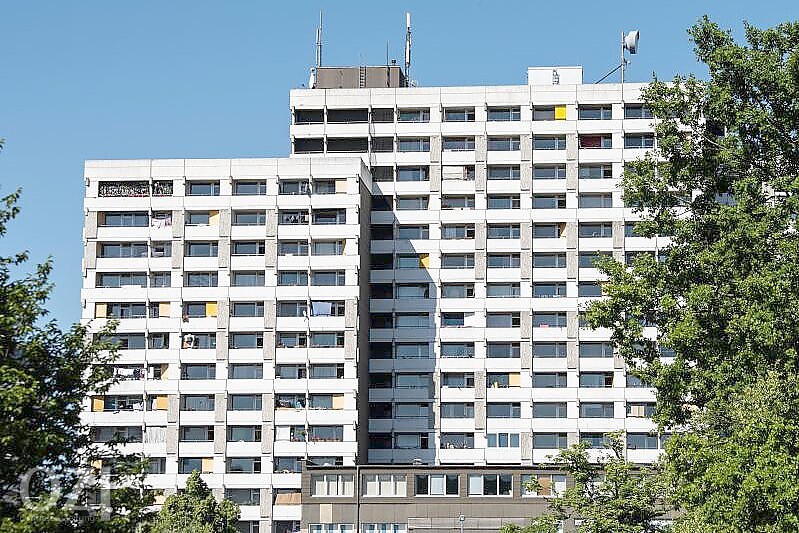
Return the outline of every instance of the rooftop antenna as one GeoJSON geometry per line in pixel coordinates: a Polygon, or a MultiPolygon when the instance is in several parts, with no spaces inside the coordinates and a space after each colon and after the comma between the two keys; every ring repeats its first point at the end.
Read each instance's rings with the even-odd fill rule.
{"type": "Polygon", "coordinates": [[[316,53],[315,64],[317,69],[322,66],[322,39],[323,17],[323,12],[324,11],[320,10],[319,17],[319,24],[316,31],[316,53]]]}
{"type": "Polygon", "coordinates": [[[405,68],[406,86],[410,86],[410,75],[411,53],[411,13],[406,11],[406,27],[405,50],[405,68]]]}
{"type": "Polygon", "coordinates": [[[625,49],[632,55],[637,54],[640,32],[637,30],[629,31],[625,36],[624,32],[621,33],[620,52],[620,61],[619,65],[609,72],[595,83],[599,83],[603,81],[619,69],[621,72],[620,78],[623,85],[624,79],[625,67],[631,63],[625,56],[625,49]]]}

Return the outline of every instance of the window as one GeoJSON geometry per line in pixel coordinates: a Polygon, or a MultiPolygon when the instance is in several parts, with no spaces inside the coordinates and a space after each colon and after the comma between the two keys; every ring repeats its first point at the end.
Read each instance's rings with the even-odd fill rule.
{"type": "Polygon", "coordinates": [[[627,433],[627,448],[632,449],[641,449],[656,450],[659,446],[659,440],[657,435],[645,433],[627,433]]]}
{"type": "Polygon", "coordinates": [[[317,256],[323,256],[342,255],[344,250],[345,241],[341,240],[335,240],[331,241],[313,241],[312,246],[312,255],[317,256]]]}
{"type": "Polygon", "coordinates": [[[99,257],[104,258],[122,258],[147,257],[147,244],[142,242],[130,242],[128,243],[100,243],[99,248],[99,257]]]}
{"type": "Polygon", "coordinates": [[[520,166],[488,166],[488,180],[520,180],[520,166]]]}
{"type": "Polygon", "coordinates": [[[345,271],[335,270],[337,271],[313,271],[311,277],[311,285],[316,286],[341,286],[345,285],[345,271]]]}
{"type": "Polygon", "coordinates": [[[216,346],[216,333],[188,333],[183,335],[181,346],[184,349],[214,349],[216,346]]]}
{"type": "Polygon", "coordinates": [[[228,368],[228,379],[263,379],[263,365],[254,363],[231,363],[228,368]]]}
{"type": "Polygon", "coordinates": [[[446,224],[441,226],[441,239],[447,240],[450,239],[473,239],[475,235],[474,224],[446,224]]]}
{"type": "Polygon", "coordinates": [[[458,474],[437,474],[433,475],[415,475],[415,495],[440,496],[457,496],[459,492],[458,474]]]}
{"type": "Polygon", "coordinates": [[[612,237],[612,224],[609,222],[600,222],[596,223],[579,223],[579,230],[578,234],[580,238],[603,238],[612,237]]]}
{"type": "MultiPolygon", "coordinates": [[[[148,340],[149,344],[149,348],[154,349],[169,349],[169,333],[150,333],[148,340]]],[[[158,366],[156,368],[160,369],[162,367],[158,366]]]]}
{"type": "Polygon", "coordinates": [[[294,109],[294,123],[297,124],[324,123],[324,111],[321,109],[294,109]]]}
{"type": "MultiPolygon", "coordinates": [[[[566,490],[566,476],[562,474],[533,474],[522,478],[523,496],[533,496],[544,497],[555,496],[562,493],[566,490]],[[531,477],[536,480],[537,490],[529,490],[527,487],[531,477]]],[[[558,448],[565,447],[565,443],[564,446],[558,446],[558,448]]]]}
{"type": "Polygon", "coordinates": [[[430,112],[429,108],[424,108],[422,109],[398,109],[397,118],[397,122],[419,122],[426,123],[430,121],[430,112]]]}
{"type": "Polygon", "coordinates": [[[416,239],[429,239],[429,225],[402,225],[397,227],[397,239],[405,239],[409,240],[416,239]]]}
{"type": "Polygon", "coordinates": [[[641,237],[642,235],[636,231],[636,222],[625,222],[625,237],[641,237]]]}
{"type": "Polygon", "coordinates": [[[394,123],[394,108],[372,108],[371,111],[371,121],[374,123],[394,123]]]}
{"type": "Polygon", "coordinates": [[[255,332],[253,333],[231,333],[230,340],[230,348],[235,349],[244,349],[263,348],[263,333],[259,332],[255,332]]]}
{"type": "MultiPolygon", "coordinates": [[[[276,457],[274,459],[274,472],[279,473],[298,473],[302,471],[302,466],[303,458],[297,457],[276,457]]],[[[299,525],[297,529],[291,531],[299,531],[299,525]]]]}
{"type": "Polygon", "coordinates": [[[185,411],[213,411],[215,403],[213,395],[181,395],[180,400],[180,410],[185,411]]]}
{"type": "Polygon", "coordinates": [[[474,283],[447,283],[442,285],[441,290],[441,298],[474,298],[474,283]]]}
{"type": "Polygon", "coordinates": [[[401,359],[426,359],[430,357],[430,348],[429,344],[425,342],[426,343],[396,343],[396,358],[401,359]]]}
{"type": "Polygon", "coordinates": [[[275,370],[276,379],[305,379],[307,375],[305,364],[283,364],[281,365],[276,365],[275,370]]]}
{"type": "Polygon", "coordinates": [[[626,104],[624,107],[624,119],[650,119],[655,118],[651,110],[642,104],[626,104]]]}
{"type": "Polygon", "coordinates": [[[117,319],[136,318],[144,318],[146,315],[146,305],[143,303],[106,303],[106,315],[102,318],[113,318],[117,319]]]}
{"type": "Polygon", "coordinates": [[[441,433],[440,449],[474,449],[474,433],[441,433]]]}
{"type": "Polygon", "coordinates": [[[228,396],[228,411],[248,411],[261,410],[262,406],[262,396],[259,394],[232,394],[228,396]]]}
{"type": "Polygon", "coordinates": [[[487,446],[489,448],[520,448],[519,433],[502,433],[490,433],[486,434],[487,446]]]}
{"type": "Polygon", "coordinates": [[[234,489],[225,489],[225,498],[230,500],[239,505],[260,505],[260,488],[234,488],[234,489]]]}
{"type": "Polygon", "coordinates": [[[604,258],[610,257],[613,255],[609,252],[601,251],[592,251],[588,252],[580,252],[578,256],[578,268],[596,268],[596,263],[599,259],[604,258]]]}
{"type": "Polygon", "coordinates": [[[568,438],[566,433],[535,433],[533,436],[533,449],[557,449],[566,448],[568,445],[568,438]]]}
{"type": "Polygon", "coordinates": [[[472,403],[454,402],[456,403],[441,403],[441,418],[474,418],[474,404],[472,403]]]}
{"type": "Polygon", "coordinates": [[[451,388],[474,388],[474,373],[441,373],[441,386],[451,388]]]}
{"type": "Polygon", "coordinates": [[[533,253],[533,268],[566,268],[566,253],[533,253]]]}
{"type": "Polygon", "coordinates": [[[566,297],[566,282],[538,282],[533,284],[533,298],[559,298],[566,297]]]}
{"type": "Polygon", "coordinates": [[[468,494],[471,496],[512,496],[512,474],[470,474],[468,478],[468,494]]]}
{"type": "Polygon", "coordinates": [[[603,105],[599,106],[578,106],[578,120],[608,120],[612,119],[612,106],[608,105],[603,105]]]}
{"type": "Polygon", "coordinates": [[[218,242],[195,242],[186,242],[185,255],[188,257],[217,257],[218,253],[218,242]]]}
{"type": "MultiPolygon", "coordinates": [[[[364,474],[362,478],[362,496],[393,497],[405,497],[407,493],[407,482],[405,474],[364,474]]],[[[373,533],[383,533],[374,528],[373,533]]],[[[392,533],[398,533],[394,529],[392,533]]],[[[366,527],[365,531],[370,531],[366,527]]]]}
{"type": "Polygon", "coordinates": [[[518,195],[489,195],[487,198],[487,209],[520,209],[520,200],[518,195]]]}
{"type": "Polygon", "coordinates": [[[149,217],[147,212],[106,212],[104,213],[98,213],[99,222],[99,226],[104,227],[149,227],[149,217]]]}
{"type": "Polygon", "coordinates": [[[344,379],[344,367],[343,363],[333,363],[331,364],[312,364],[310,368],[309,379],[344,379]]]}
{"type": "Polygon", "coordinates": [[[215,379],[216,375],[216,364],[181,364],[181,374],[180,379],[185,380],[202,380],[215,379]]]}
{"type": "Polygon", "coordinates": [[[475,348],[474,343],[442,343],[440,350],[442,358],[473,358],[475,354],[475,348]]]}
{"type": "Polygon", "coordinates": [[[189,181],[186,186],[187,187],[186,194],[188,196],[220,196],[220,186],[219,181],[189,181]]]}
{"type": "Polygon", "coordinates": [[[184,287],[214,287],[218,286],[218,274],[215,272],[184,272],[184,287]]]}
{"type": "Polygon", "coordinates": [[[226,473],[261,473],[261,457],[234,457],[226,459],[226,473]]]}
{"type": "Polygon", "coordinates": [[[324,150],[324,142],[322,138],[294,138],[294,153],[322,153],[324,150]]]}
{"type": "Polygon", "coordinates": [[[566,402],[533,402],[533,418],[567,418],[567,406],[566,402]]]}
{"type": "Polygon", "coordinates": [[[566,373],[560,372],[547,372],[543,373],[533,373],[533,388],[562,388],[567,387],[567,378],[566,373]]]}
{"type": "Polygon", "coordinates": [[[520,327],[520,312],[490,312],[486,314],[486,327],[511,328],[516,328],[520,327]]]}
{"type": "Polygon", "coordinates": [[[581,342],[579,346],[579,356],[589,358],[608,358],[613,357],[613,345],[609,342],[581,342]]]}
{"type": "MultiPolygon", "coordinates": [[[[416,182],[429,181],[429,167],[425,166],[416,166],[412,167],[397,167],[397,182],[416,182]]],[[[429,149],[429,142],[428,144],[428,151],[429,149]]]]}
{"type": "Polygon", "coordinates": [[[119,334],[102,339],[115,344],[119,350],[131,350],[144,349],[146,345],[145,336],[144,334],[131,333],[129,334],[119,334]]]}
{"type": "Polygon", "coordinates": [[[278,246],[278,254],[281,256],[308,256],[308,241],[304,240],[290,240],[288,241],[279,241],[278,246]]]}
{"type": "Polygon", "coordinates": [[[624,139],[624,147],[629,149],[644,148],[654,148],[654,134],[650,133],[640,133],[638,134],[625,134],[624,139]]]}
{"type": "Polygon", "coordinates": [[[581,402],[579,408],[579,416],[582,418],[614,418],[614,404],[611,402],[581,402]]]}
{"type": "Polygon", "coordinates": [[[602,291],[601,284],[594,282],[578,282],[578,297],[602,297],[602,291]]]}
{"type": "Polygon", "coordinates": [[[327,142],[327,151],[331,153],[356,152],[368,152],[368,138],[364,137],[360,138],[357,137],[353,138],[334,138],[328,137],[327,142]]]}
{"type": "Polygon", "coordinates": [[[533,344],[533,356],[541,358],[566,358],[566,343],[560,342],[537,342],[533,344]]]}
{"type": "Polygon", "coordinates": [[[319,348],[329,348],[344,347],[344,332],[312,332],[310,335],[310,347],[319,348]]]}
{"type": "Polygon", "coordinates": [[[566,175],[566,165],[535,165],[533,168],[533,179],[565,179],[566,175]]]}
{"type": "Polygon", "coordinates": [[[486,296],[489,298],[516,298],[520,297],[520,283],[488,283],[486,287],[486,296]]]}
{"type": "Polygon", "coordinates": [[[142,442],[143,436],[143,432],[141,426],[103,426],[93,428],[93,440],[96,442],[104,442],[117,441],[123,443],[127,443],[142,442]]]}
{"type": "Polygon", "coordinates": [[[537,223],[533,225],[533,238],[560,238],[565,230],[565,223],[537,223]]]}
{"type": "Polygon", "coordinates": [[[489,136],[487,142],[487,151],[520,151],[520,138],[517,136],[496,136],[498,137],[489,136]]]}
{"type": "Polygon", "coordinates": [[[474,268],[474,254],[443,254],[441,261],[441,269],[459,269],[474,268]]]}
{"type": "Polygon", "coordinates": [[[424,299],[429,297],[429,286],[426,282],[422,284],[398,284],[396,288],[396,297],[399,299],[424,299]]]}
{"type": "Polygon", "coordinates": [[[533,110],[533,120],[538,121],[542,121],[555,120],[555,106],[535,106],[533,110]]]}
{"type": "Polygon", "coordinates": [[[256,195],[261,196],[267,194],[267,185],[265,180],[253,181],[242,181],[236,180],[233,185],[233,195],[246,196],[251,196],[256,195]]]}
{"type": "Polygon", "coordinates": [[[535,136],[533,140],[533,148],[536,150],[566,150],[566,139],[565,135],[556,135],[554,136],[535,136]]]}
{"type": "Polygon", "coordinates": [[[475,205],[474,196],[449,196],[445,195],[441,197],[441,209],[473,209],[475,205]]]}
{"type": "Polygon", "coordinates": [[[489,107],[487,110],[487,121],[520,121],[521,112],[520,111],[520,107],[515,106],[513,107],[489,107]]]}
{"type": "Polygon", "coordinates": [[[146,181],[101,181],[98,185],[98,197],[145,197],[149,195],[149,183],[146,181]]]}
{"type": "Polygon", "coordinates": [[[278,191],[280,195],[307,195],[311,193],[310,185],[308,181],[303,179],[304,180],[280,180],[278,184],[278,191]]]}
{"type": "MultiPolygon", "coordinates": [[[[412,137],[408,138],[398,138],[398,152],[429,152],[430,148],[430,144],[429,137],[412,137]]],[[[421,181],[420,179],[415,181],[421,181]]]]}
{"type": "Polygon", "coordinates": [[[487,418],[520,418],[520,412],[521,410],[520,403],[516,402],[517,403],[486,403],[486,414],[487,418]]]}
{"type": "Polygon", "coordinates": [[[486,358],[520,358],[521,345],[517,342],[489,342],[487,346],[486,358]]]}
{"type": "Polygon", "coordinates": [[[441,327],[461,327],[465,326],[466,319],[467,315],[470,319],[475,313],[454,312],[441,312],[441,327]]]}
{"type": "Polygon", "coordinates": [[[444,109],[443,120],[445,122],[475,122],[475,110],[472,106],[471,108],[448,108],[444,109]]]}
{"type": "Polygon", "coordinates": [[[593,193],[591,194],[578,194],[578,207],[583,208],[609,208],[613,207],[612,193],[593,193]]]}
{"type": "Polygon", "coordinates": [[[189,442],[213,442],[214,438],[214,426],[180,426],[180,441],[189,442]]]}
{"type": "Polygon", "coordinates": [[[282,225],[303,225],[308,223],[308,212],[304,210],[280,210],[279,213],[278,223],[282,225]]]}
{"type": "Polygon", "coordinates": [[[655,413],[656,406],[654,402],[628,402],[626,406],[626,411],[627,417],[646,418],[651,418],[655,413]]]}
{"type": "Polygon", "coordinates": [[[265,241],[233,241],[232,255],[237,256],[261,256],[265,254],[265,241]]]}
{"type": "Polygon", "coordinates": [[[343,426],[329,426],[313,425],[308,427],[308,441],[313,442],[339,442],[343,441],[343,426]]]}
{"type": "Polygon", "coordinates": [[[612,164],[580,164],[578,170],[578,179],[612,179],[613,175],[612,164]]]}
{"type": "Polygon", "coordinates": [[[208,463],[212,464],[213,459],[209,458],[191,457],[181,457],[179,460],[179,474],[190,474],[194,471],[203,472],[209,472],[210,470],[208,463]]]}
{"type": "Polygon", "coordinates": [[[405,197],[401,196],[397,198],[396,207],[397,210],[426,210],[428,207],[428,196],[415,196],[405,197]]]}
{"type": "Polygon", "coordinates": [[[521,231],[519,224],[489,224],[487,230],[487,239],[519,239],[521,231]]]}
{"type": "Polygon", "coordinates": [[[286,331],[279,331],[277,334],[277,348],[304,348],[308,342],[308,337],[304,332],[286,331]]]}
{"type": "Polygon", "coordinates": [[[232,223],[233,226],[263,226],[266,222],[266,215],[265,211],[234,211],[232,223]]]}
{"type": "Polygon", "coordinates": [[[567,316],[565,312],[533,312],[533,327],[566,327],[566,322],[567,316]]]}
{"type": "Polygon", "coordinates": [[[320,225],[335,225],[346,224],[346,209],[314,209],[313,214],[312,223],[320,225]]]}
{"type": "Polygon", "coordinates": [[[265,285],[265,271],[233,271],[231,279],[231,287],[261,287],[265,285]]]}
{"type": "Polygon", "coordinates": [[[533,196],[533,200],[532,205],[533,209],[562,209],[566,208],[566,198],[565,194],[537,194],[533,196]]]}
{"type": "Polygon", "coordinates": [[[154,288],[171,287],[171,272],[152,272],[150,275],[150,286],[154,288]]]}
{"type": "Polygon", "coordinates": [[[475,141],[474,137],[444,137],[442,141],[442,149],[445,151],[473,151],[475,148],[475,141]]]}
{"type": "Polygon", "coordinates": [[[148,459],[147,474],[164,474],[166,469],[166,457],[150,457],[148,459]]]}
{"type": "Polygon", "coordinates": [[[277,317],[303,317],[307,315],[308,309],[307,301],[282,301],[277,303],[277,317]]]}
{"type": "Polygon", "coordinates": [[[305,271],[278,271],[278,286],[308,286],[308,273],[305,271]]]}
{"type": "Polygon", "coordinates": [[[587,388],[609,388],[613,386],[613,372],[581,372],[579,376],[579,386],[587,388]]]}
{"type": "Polygon", "coordinates": [[[520,254],[512,253],[507,254],[488,254],[487,259],[487,268],[520,268],[520,254]]]}

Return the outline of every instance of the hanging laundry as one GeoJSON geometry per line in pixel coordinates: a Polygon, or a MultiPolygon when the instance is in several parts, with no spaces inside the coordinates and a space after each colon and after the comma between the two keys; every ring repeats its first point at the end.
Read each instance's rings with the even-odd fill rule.
{"type": "Polygon", "coordinates": [[[332,302],[312,302],[312,316],[331,316],[332,312],[332,302]]]}

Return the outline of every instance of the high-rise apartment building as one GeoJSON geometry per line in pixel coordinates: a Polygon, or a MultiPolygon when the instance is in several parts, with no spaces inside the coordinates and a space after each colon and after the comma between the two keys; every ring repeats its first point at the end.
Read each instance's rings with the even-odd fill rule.
{"type": "MultiPolygon", "coordinates": [[[[669,241],[635,236],[633,211],[623,204],[618,182],[625,162],[641,157],[654,143],[651,113],[640,103],[641,84],[583,84],[580,67],[530,68],[527,86],[407,87],[398,67],[320,68],[315,87],[290,92],[292,156],[278,159],[87,161],[83,318],[97,330],[107,319],[119,319],[120,355],[114,371],[124,379],[106,395],[87,402],[87,417],[100,441],[121,433],[133,440],[126,448],[150,455],[153,487],[173,492],[193,469],[200,470],[212,488],[242,504],[242,531],[333,533],[451,529],[454,509],[479,509],[484,518],[524,518],[537,500],[521,486],[526,475],[540,475],[553,491],[565,481],[546,464],[558,449],[583,439],[600,449],[605,432],[626,430],[629,459],[646,464],[658,456],[663,436],[652,433],[653,393],[629,374],[610,344],[610,332],[581,327],[579,309],[601,293],[595,259],[606,254],[624,262],[641,253],[656,253],[669,241]],[[361,505],[361,499],[393,506],[391,521],[361,505]],[[438,506],[436,496],[452,498],[438,506]]],[[[469,531],[493,527],[477,521],[466,523],[469,531]]]]}

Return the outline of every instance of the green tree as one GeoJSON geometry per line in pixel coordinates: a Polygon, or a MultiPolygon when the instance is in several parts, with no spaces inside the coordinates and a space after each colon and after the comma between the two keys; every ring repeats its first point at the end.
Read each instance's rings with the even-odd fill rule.
{"type": "Polygon", "coordinates": [[[643,219],[635,228],[642,236],[669,235],[672,240],[663,260],[641,254],[630,268],[608,260],[600,266],[609,278],[602,289],[608,298],[591,305],[586,315],[591,326],[612,328],[614,342],[634,372],[655,388],[657,400],[656,422],[681,429],[667,444],[667,471],[675,503],[684,513],[677,525],[678,530],[740,532],[794,532],[799,530],[796,406],[795,390],[799,365],[799,234],[795,225],[799,204],[799,23],[785,23],[766,29],[745,26],[745,43],[740,43],[705,17],[689,30],[698,59],[708,67],[708,80],[679,76],[670,83],[653,82],[642,97],[657,118],[655,152],[642,160],[628,165],[623,176],[624,201],[638,209],[643,219]],[[646,336],[643,324],[657,326],[657,338],[646,336]]]}
{"type": "MultiPolygon", "coordinates": [[[[576,519],[582,520],[576,528],[577,533],[655,533],[667,530],[657,522],[665,513],[666,487],[659,465],[644,467],[627,461],[624,454],[626,446],[623,434],[616,432],[607,435],[603,453],[598,461],[593,461],[588,454],[589,443],[583,441],[561,451],[554,459],[554,463],[567,474],[573,483],[560,493],[553,496],[549,503],[550,511],[533,519],[529,525],[523,528],[513,525],[503,526],[503,533],[557,533],[559,524],[576,519]]],[[[534,479],[527,482],[527,489],[535,490],[540,487],[534,479]]]]}
{"type": "Polygon", "coordinates": [[[151,533],[236,533],[235,525],[240,515],[239,506],[227,499],[217,502],[210,490],[195,470],[188,479],[185,491],[167,498],[152,525],[151,533]]]}
{"type": "MultiPolygon", "coordinates": [[[[12,532],[75,531],[133,531],[146,517],[147,496],[142,494],[139,464],[136,458],[123,457],[114,445],[99,448],[92,442],[91,433],[80,417],[82,405],[88,394],[105,391],[112,382],[108,372],[102,365],[111,362],[116,356],[114,347],[107,342],[93,342],[85,326],[76,325],[64,333],[54,321],[47,321],[46,303],[52,287],[49,281],[52,265],[51,261],[38,265],[34,273],[15,278],[24,268],[29,256],[23,252],[8,257],[0,256],[0,421],[0,530],[12,532]],[[78,510],[72,494],[90,492],[100,486],[100,480],[86,475],[93,459],[101,456],[110,461],[134,461],[132,469],[115,471],[106,481],[128,483],[133,488],[112,492],[106,517],[90,517],[78,510]]],[[[8,224],[18,213],[18,191],[0,199],[0,238],[6,235],[8,224]]]]}

